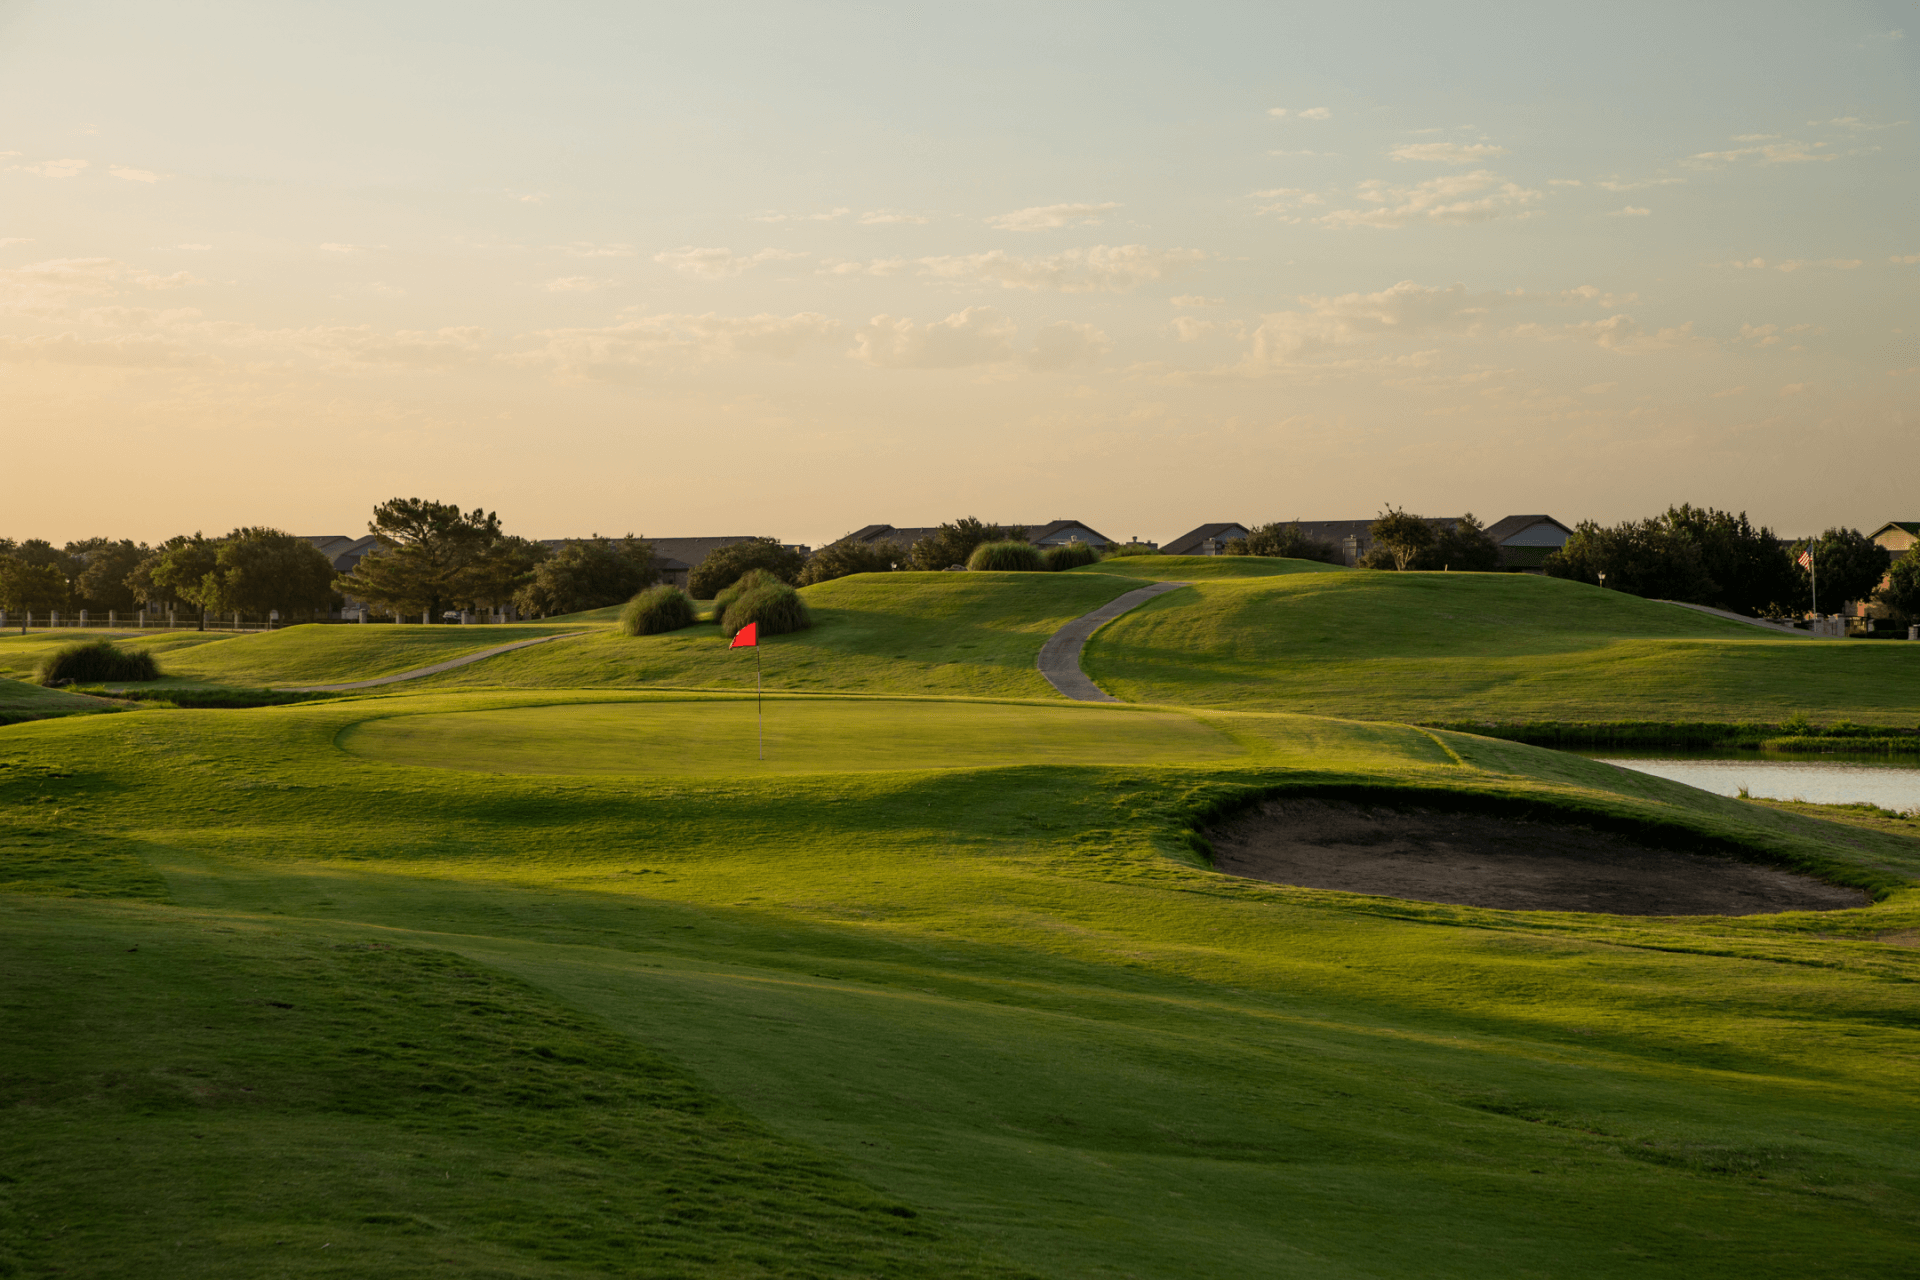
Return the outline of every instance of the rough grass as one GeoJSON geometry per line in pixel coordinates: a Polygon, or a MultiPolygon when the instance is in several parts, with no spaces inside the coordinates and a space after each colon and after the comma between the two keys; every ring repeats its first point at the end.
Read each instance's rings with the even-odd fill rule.
{"type": "Polygon", "coordinates": [[[1869,724],[1913,724],[1920,716],[1920,650],[1768,635],[1746,625],[1691,610],[1574,583],[1525,575],[1331,572],[1243,580],[1212,580],[1149,602],[1094,634],[1082,665],[1099,684],[1123,699],[1436,722],[1561,720],[1599,722],[1672,720],[1781,721],[1801,712],[1820,722],[1845,717],[1869,724]]]}
{"type": "Polygon", "coordinates": [[[1050,569],[1040,549],[1023,540],[1011,540],[980,544],[969,556],[967,567],[970,571],[1035,572],[1050,569]]]}
{"type": "Polygon", "coordinates": [[[714,780],[492,773],[379,764],[339,750],[342,731],[376,716],[486,714],[638,696],[539,692],[387,697],[280,708],[91,717],[11,727],[0,743],[0,830],[77,851],[99,841],[158,873],[168,901],[125,905],[8,898],[0,1076],[9,1086],[2,1192],[29,1270],[109,1275],[408,1274],[962,1274],[993,1259],[1045,1276],[1508,1275],[1697,1277],[1909,1274],[1920,1263],[1919,950],[1880,941],[1920,926],[1914,889],[1855,912],[1652,921],[1439,907],[1234,880],[1198,867],[1181,833],[1195,817],[1271,787],[1340,785],[1504,795],[1734,839],[1781,859],[1840,864],[1887,885],[1920,872],[1920,840],[1714,796],[1517,743],[1275,714],[1206,714],[1245,754],[1151,765],[1032,765],[714,780]]]}
{"type": "Polygon", "coordinates": [[[794,587],[775,580],[757,584],[724,605],[720,627],[722,634],[730,638],[750,624],[757,624],[756,636],[770,637],[802,631],[812,627],[813,620],[806,604],[794,587]]]}

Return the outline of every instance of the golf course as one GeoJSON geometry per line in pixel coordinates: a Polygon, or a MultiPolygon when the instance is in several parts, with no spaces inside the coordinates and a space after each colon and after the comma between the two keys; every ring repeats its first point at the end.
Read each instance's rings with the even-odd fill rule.
{"type": "Polygon", "coordinates": [[[359,1277],[1899,1277],[1920,1274],[1920,816],[1725,798],[1591,759],[1438,725],[1524,721],[1920,724],[1920,645],[1822,641],[1579,583],[1518,574],[1380,573],[1264,557],[1125,556],[1065,572],[863,573],[801,589],[814,626],[737,650],[709,619],[661,635],[626,635],[614,609],[498,626],[307,625],[260,633],[116,630],[109,639],[157,657],[158,680],[56,690],[31,683],[39,662],[79,632],[0,634],[0,1249],[0,1276],[359,1277]],[[1115,703],[1068,699],[1036,667],[1049,636],[1149,583],[1181,583],[1095,630],[1080,667],[1115,703]]]}

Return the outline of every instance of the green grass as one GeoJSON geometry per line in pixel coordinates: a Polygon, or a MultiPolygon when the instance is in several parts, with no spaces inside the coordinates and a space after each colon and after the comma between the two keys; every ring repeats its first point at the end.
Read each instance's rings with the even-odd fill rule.
{"type": "Polygon", "coordinates": [[[0,726],[18,720],[36,719],[51,716],[91,713],[106,709],[106,705],[99,699],[22,681],[0,678],[0,726]]]}
{"type": "Polygon", "coordinates": [[[1333,573],[1205,582],[1154,600],[1097,632],[1082,661],[1092,678],[1124,700],[1423,721],[1779,721],[1803,712],[1819,722],[1842,717],[1877,725],[1920,721],[1920,646],[1868,645],[1769,635],[1748,625],[1585,585],[1524,575],[1333,573]]]}
{"type": "MultiPolygon", "coordinates": [[[[1044,764],[726,777],[555,773],[577,750],[560,734],[538,774],[391,765],[352,753],[355,725],[438,717],[445,764],[486,736],[487,717],[742,708],[596,690],[395,695],[242,711],[146,712],[12,726],[0,740],[0,847],[117,852],[126,903],[62,902],[58,868],[6,903],[0,1073],[9,1092],[0,1189],[28,1273],[215,1275],[959,1274],[1001,1266],[1044,1275],[1900,1275],[1920,1264],[1919,951],[1876,941],[1920,925],[1920,840],[1715,796],[1517,743],[1270,713],[1200,712],[1242,754],[1141,764],[1044,764]],[[1191,817],[1253,791],[1332,786],[1513,797],[1692,830],[1878,885],[1883,900],[1863,910],[1767,917],[1639,920],[1434,906],[1234,880],[1198,866],[1182,833],[1191,817]],[[665,1186],[696,1194],[680,1219],[665,1186]]],[[[979,703],[808,699],[780,704],[910,717],[947,716],[962,740],[979,703]]],[[[1152,712],[1020,706],[1117,726],[1152,712]]]]}
{"type": "Polygon", "coordinates": [[[1197,581],[1219,579],[1261,578],[1299,574],[1351,572],[1340,567],[1319,562],[1276,557],[1198,556],[1131,556],[1121,557],[1066,571],[1079,574],[1105,574],[1155,581],[1197,581]]]}
{"type": "Polygon", "coordinates": [[[341,732],[339,747],[363,758],[397,764],[498,773],[532,773],[724,776],[973,767],[996,764],[1145,764],[1172,757],[1212,761],[1244,754],[1231,737],[1189,715],[1098,707],[774,698],[757,720],[755,701],[661,701],[531,707],[495,711],[389,715],[341,732]]]}
{"type": "MultiPolygon", "coordinates": [[[[1042,643],[1062,625],[1142,583],[1110,575],[1000,573],[893,573],[854,575],[801,590],[815,622],[810,630],[772,638],[760,648],[767,689],[780,691],[1058,698],[1034,666],[1042,643]]],[[[425,679],[425,688],[528,687],[687,687],[752,690],[755,658],[748,650],[731,650],[718,632],[699,627],[662,635],[632,638],[609,631],[551,646],[539,646],[425,679]]]]}

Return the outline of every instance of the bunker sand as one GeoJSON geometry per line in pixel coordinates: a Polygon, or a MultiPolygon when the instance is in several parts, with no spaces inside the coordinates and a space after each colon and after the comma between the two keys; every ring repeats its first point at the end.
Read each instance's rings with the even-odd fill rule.
{"type": "Polygon", "coordinates": [[[1867,906],[1868,895],[1784,870],[1714,855],[1659,848],[1592,827],[1523,817],[1414,808],[1371,807],[1337,800],[1289,799],[1269,801],[1208,831],[1219,872],[1291,885],[1496,909],[1592,912],[1633,916],[1740,915],[1867,906]]]}

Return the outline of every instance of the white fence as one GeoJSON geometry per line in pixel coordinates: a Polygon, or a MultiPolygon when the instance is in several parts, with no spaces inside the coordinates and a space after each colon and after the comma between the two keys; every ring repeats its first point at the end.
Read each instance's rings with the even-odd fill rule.
{"type": "MultiPolygon", "coordinates": [[[[336,618],[282,621],[276,611],[265,621],[248,621],[238,614],[206,616],[203,624],[198,612],[163,611],[140,611],[123,617],[110,610],[104,620],[89,617],[89,610],[70,615],[57,610],[40,613],[0,609],[0,631],[17,629],[23,634],[30,630],[185,630],[241,633],[270,631],[307,622],[331,624],[402,623],[409,625],[434,625],[429,614],[374,618],[363,610],[336,618]]],[[[444,615],[437,625],[497,625],[519,620],[510,612],[484,614],[466,612],[444,615]]]]}

